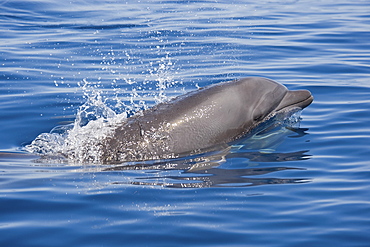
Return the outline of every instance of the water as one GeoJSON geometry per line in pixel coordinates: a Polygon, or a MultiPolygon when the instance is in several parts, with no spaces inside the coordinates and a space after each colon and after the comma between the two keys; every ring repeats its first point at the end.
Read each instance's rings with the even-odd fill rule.
{"type": "MultiPolygon", "coordinates": [[[[47,0],[43,1],[1,1],[0,6],[0,175],[0,246],[180,246],[369,246],[370,216],[370,151],[370,113],[370,31],[369,1],[363,1],[261,1],[257,2],[237,1],[73,1],[65,2],[47,0]],[[42,133],[63,133],[78,121],[82,126],[97,119],[110,119],[120,114],[131,115],[135,112],[202,86],[246,76],[263,76],[279,81],[291,89],[310,89],[316,100],[302,112],[300,125],[294,121],[243,139],[232,147],[207,154],[159,163],[130,163],[123,167],[66,162],[56,157],[41,161],[37,156],[6,154],[10,152],[19,153],[42,133]]],[[[92,137],[102,132],[91,132],[92,137]]]]}

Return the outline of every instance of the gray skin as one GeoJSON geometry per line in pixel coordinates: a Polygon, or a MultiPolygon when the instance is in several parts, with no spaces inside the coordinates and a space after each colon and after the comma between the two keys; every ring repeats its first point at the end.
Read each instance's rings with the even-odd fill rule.
{"type": "Polygon", "coordinates": [[[264,78],[252,77],[211,85],[178,97],[168,102],[159,104],[147,110],[140,112],[118,126],[114,126],[115,130],[112,135],[104,140],[101,144],[101,159],[103,163],[117,163],[125,161],[133,161],[174,158],[191,154],[196,154],[233,141],[245,135],[258,125],[278,113],[302,109],[309,105],[313,100],[311,93],[306,90],[290,91],[284,86],[274,81],[264,78]]]}

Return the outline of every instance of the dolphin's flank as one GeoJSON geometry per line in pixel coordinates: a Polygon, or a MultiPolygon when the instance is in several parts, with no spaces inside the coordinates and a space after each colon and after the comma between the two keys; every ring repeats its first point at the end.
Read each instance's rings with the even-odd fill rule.
{"type": "Polygon", "coordinates": [[[266,78],[252,77],[212,85],[186,94],[139,113],[117,126],[113,134],[102,141],[101,145],[101,161],[105,163],[115,163],[119,162],[171,158],[198,152],[214,146],[228,143],[237,139],[248,133],[259,124],[278,112],[294,109],[302,109],[308,106],[314,99],[308,90],[289,91],[285,86],[266,78]]]}

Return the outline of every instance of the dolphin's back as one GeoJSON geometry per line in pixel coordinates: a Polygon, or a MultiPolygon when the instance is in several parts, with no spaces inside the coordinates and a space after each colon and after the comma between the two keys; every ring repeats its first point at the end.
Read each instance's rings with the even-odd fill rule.
{"type": "Polygon", "coordinates": [[[284,86],[268,79],[260,78],[247,78],[247,79],[231,81],[208,86],[176,98],[168,102],[159,104],[130,118],[116,129],[113,135],[108,138],[101,146],[106,147],[103,152],[103,160],[107,162],[169,158],[175,157],[180,154],[188,154],[192,151],[198,151],[218,144],[232,141],[245,134],[258,123],[253,120],[257,103],[261,104],[263,96],[268,93],[271,97],[275,97],[274,105],[278,105],[280,98],[284,97],[287,90],[284,86]]]}

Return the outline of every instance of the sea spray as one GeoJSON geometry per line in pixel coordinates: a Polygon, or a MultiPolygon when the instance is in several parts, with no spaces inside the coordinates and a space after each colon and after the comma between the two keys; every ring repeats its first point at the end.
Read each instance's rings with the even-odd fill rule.
{"type": "MultiPolygon", "coordinates": [[[[147,102],[161,103],[171,98],[166,95],[167,89],[179,83],[174,80],[173,70],[174,64],[167,52],[166,55],[155,61],[149,63],[149,68],[142,72],[147,75],[144,81],[140,83],[128,76],[124,77],[111,68],[112,65],[117,66],[115,58],[103,57],[103,70],[113,73],[118,77],[112,80],[111,87],[107,89],[101,82],[101,77],[96,82],[86,78],[78,82],[78,87],[82,91],[85,102],[78,108],[74,123],[56,126],[48,133],[43,133],[38,136],[28,145],[24,149],[29,152],[37,154],[43,157],[47,162],[48,157],[62,156],[70,163],[101,163],[101,157],[102,147],[106,138],[114,132],[115,128],[129,117],[147,108],[152,104],[147,102]]],[[[109,56],[115,56],[114,52],[110,51],[109,56]]],[[[127,59],[131,59],[130,55],[126,55],[127,59]]]]}

